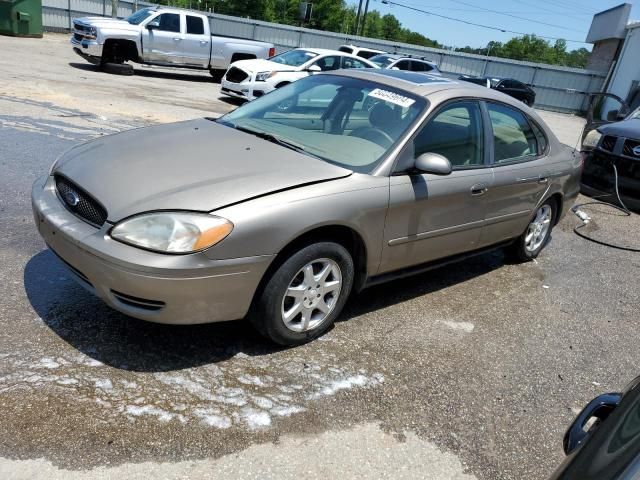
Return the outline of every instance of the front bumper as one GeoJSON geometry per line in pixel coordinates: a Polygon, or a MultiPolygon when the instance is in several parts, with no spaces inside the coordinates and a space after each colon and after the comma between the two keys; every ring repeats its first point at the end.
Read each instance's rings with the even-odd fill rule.
{"type": "Polygon", "coordinates": [[[145,251],[113,240],[108,234],[109,224],[96,228],[86,223],[67,210],[58,198],[52,176],[37,179],[32,188],[32,205],[37,228],[51,250],[67,265],[75,280],[115,309],[130,316],[153,322],[173,324],[193,324],[238,319],[246,315],[258,285],[274,256],[261,256],[212,261],[203,253],[183,255],[168,255],[145,251]]]}
{"type": "Polygon", "coordinates": [[[96,40],[87,40],[89,39],[78,40],[75,36],[71,36],[70,42],[75,53],[76,53],[91,63],[99,63],[102,57],[103,45],[96,40]]]}
{"type": "Polygon", "coordinates": [[[616,164],[618,175],[618,189],[622,200],[626,206],[634,210],[640,210],[640,160],[633,159],[622,156],[615,155],[600,149],[596,149],[586,154],[585,158],[580,187],[584,194],[594,197],[602,197],[603,201],[617,203],[617,197],[615,191],[615,175],[612,165],[616,164]]]}
{"type": "Polygon", "coordinates": [[[255,80],[256,72],[245,72],[248,78],[239,83],[232,82],[227,80],[226,73],[221,82],[221,93],[230,96],[250,101],[260,97],[274,89],[269,83],[255,80]]]}

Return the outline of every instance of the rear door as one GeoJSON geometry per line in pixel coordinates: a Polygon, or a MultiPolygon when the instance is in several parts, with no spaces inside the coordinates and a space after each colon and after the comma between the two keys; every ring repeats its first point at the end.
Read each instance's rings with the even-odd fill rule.
{"type": "Polygon", "coordinates": [[[491,158],[493,167],[494,183],[487,195],[487,214],[481,242],[483,246],[492,244],[518,236],[523,233],[536,206],[548,188],[550,177],[548,164],[546,140],[541,130],[521,111],[509,105],[499,103],[487,102],[485,111],[492,134],[491,158]]]}
{"type": "Polygon", "coordinates": [[[211,39],[210,35],[205,35],[206,30],[203,17],[185,14],[185,32],[183,42],[184,64],[195,66],[202,68],[209,67],[211,39]]]}
{"type": "Polygon", "coordinates": [[[183,64],[183,52],[180,14],[174,13],[162,13],[158,15],[147,24],[158,23],[157,27],[152,29],[144,28],[142,35],[144,61],[152,63],[172,63],[183,64]]]}
{"type": "Polygon", "coordinates": [[[491,188],[493,181],[491,169],[488,165],[485,150],[486,139],[480,105],[474,99],[449,103],[438,110],[407,146],[409,158],[415,158],[424,153],[431,152],[443,155],[452,163],[453,172],[446,176],[416,173],[411,171],[397,172],[390,178],[390,204],[386,220],[384,244],[380,273],[420,264],[477,248],[486,211],[486,194],[491,188]]]}

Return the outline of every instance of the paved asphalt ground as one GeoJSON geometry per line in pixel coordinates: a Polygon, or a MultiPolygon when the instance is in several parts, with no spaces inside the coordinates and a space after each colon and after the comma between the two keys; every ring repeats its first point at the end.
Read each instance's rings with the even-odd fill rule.
{"type": "MultiPolygon", "coordinates": [[[[43,40],[0,38],[0,478],[309,478],[546,479],[562,459],[562,433],[580,408],[598,393],[618,390],[639,373],[638,324],[640,256],[589,243],[572,233],[577,217],[567,216],[554,231],[552,241],[537,261],[522,265],[506,264],[500,251],[416,277],[374,288],[352,298],[336,327],[320,341],[295,349],[278,349],[259,338],[244,321],[189,327],[154,326],[114,312],[75,284],[36,233],[30,209],[30,186],[64,150],[89,138],[139,126],[222,113],[235,106],[218,98],[219,87],[206,75],[138,68],[133,78],[102,74],[73,54],[63,35],[48,35],[43,40]]],[[[603,207],[588,209],[594,220],[590,235],[639,247],[640,217],[622,217],[603,207]]],[[[564,142],[574,144],[582,124],[579,118],[542,112],[564,142]]]]}

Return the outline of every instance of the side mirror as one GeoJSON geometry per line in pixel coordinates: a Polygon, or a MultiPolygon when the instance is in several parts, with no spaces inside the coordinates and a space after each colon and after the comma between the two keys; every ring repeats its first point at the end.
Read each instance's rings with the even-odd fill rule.
{"type": "Polygon", "coordinates": [[[320,72],[323,70],[317,65],[312,65],[307,68],[307,71],[312,72],[320,72]]]}
{"type": "Polygon", "coordinates": [[[566,455],[570,454],[578,448],[587,438],[590,432],[585,430],[586,425],[589,420],[594,418],[598,421],[604,421],[620,403],[622,395],[618,393],[611,393],[601,395],[590,402],[575,419],[565,434],[563,441],[563,449],[566,455]]]}
{"type": "Polygon", "coordinates": [[[609,121],[614,122],[618,120],[620,115],[620,111],[617,109],[612,109],[614,110],[610,110],[607,114],[607,121],[609,121]]]}
{"type": "Polygon", "coordinates": [[[159,21],[155,20],[153,20],[146,25],[146,29],[151,30],[157,29],[160,28],[160,24],[159,21]]]}
{"type": "Polygon", "coordinates": [[[452,171],[452,167],[450,161],[445,157],[436,153],[428,152],[420,155],[415,161],[414,168],[420,172],[438,175],[449,175],[452,171]]]}

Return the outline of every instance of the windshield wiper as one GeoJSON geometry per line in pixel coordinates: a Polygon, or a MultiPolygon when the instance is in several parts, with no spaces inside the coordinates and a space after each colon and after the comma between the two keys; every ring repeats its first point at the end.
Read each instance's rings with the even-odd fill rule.
{"type": "Polygon", "coordinates": [[[275,135],[266,132],[255,130],[245,127],[236,125],[234,128],[237,130],[253,135],[257,137],[271,142],[284,147],[295,151],[299,153],[303,153],[310,156],[320,159],[325,160],[319,156],[309,152],[302,146],[298,144],[283,139],[275,135]]]}

